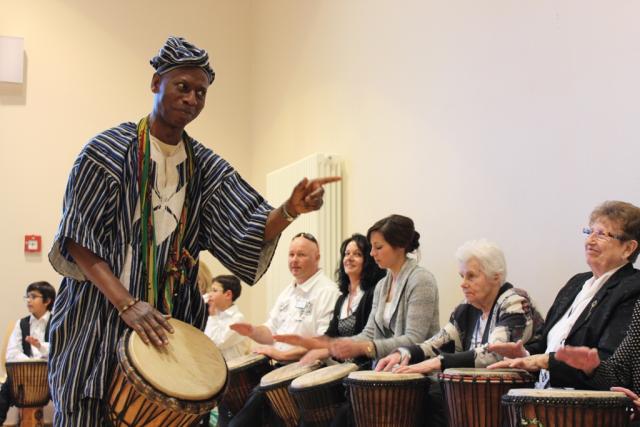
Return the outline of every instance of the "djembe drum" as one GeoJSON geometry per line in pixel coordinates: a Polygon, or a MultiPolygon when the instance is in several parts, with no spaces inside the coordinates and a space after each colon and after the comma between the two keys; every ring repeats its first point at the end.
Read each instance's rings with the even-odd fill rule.
{"type": "Polygon", "coordinates": [[[20,408],[19,413],[19,425],[24,427],[29,426],[35,426],[40,427],[44,425],[43,411],[42,408],[49,402],[50,398],[47,376],[47,361],[38,359],[23,360],[25,361],[6,362],[7,380],[10,387],[10,391],[11,397],[16,407],[20,408]]]}
{"type": "Polygon", "coordinates": [[[354,416],[355,422],[358,427],[385,427],[389,426],[400,427],[413,427],[418,419],[424,406],[425,396],[429,388],[430,380],[421,374],[398,374],[389,372],[357,371],[350,374],[343,382],[347,388],[354,416]]]}
{"type": "Polygon", "coordinates": [[[231,360],[227,362],[228,372],[229,377],[227,389],[222,399],[221,404],[233,414],[236,414],[244,405],[251,391],[259,384],[262,377],[273,369],[268,358],[260,354],[249,354],[231,360]]]}
{"type": "Polygon", "coordinates": [[[298,362],[277,368],[263,377],[260,382],[260,390],[265,393],[274,412],[280,417],[287,427],[293,427],[297,426],[300,417],[295,403],[288,389],[289,384],[296,378],[319,368],[323,365],[319,361],[311,365],[302,365],[298,362]]]}
{"type": "Polygon", "coordinates": [[[519,388],[532,387],[535,380],[529,373],[523,370],[508,369],[500,370],[479,369],[471,368],[461,368],[457,369],[447,369],[437,376],[443,387],[447,410],[448,423],[450,427],[501,427],[506,423],[502,412],[500,398],[512,388],[519,388]]]}
{"type": "Polygon", "coordinates": [[[156,427],[173,426],[190,426],[216,406],[219,395],[223,392],[227,382],[227,370],[224,359],[218,349],[206,335],[194,327],[175,319],[168,319],[175,332],[167,335],[170,344],[160,348],[145,344],[138,335],[128,330],[118,343],[118,362],[115,374],[108,393],[108,418],[113,426],[152,426],[156,427]]]}
{"type": "Polygon", "coordinates": [[[359,368],[355,363],[345,363],[322,368],[303,375],[293,380],[289,387],[289,391],[293,396],[298,408],[302,422],[307,427],[329,426],[339,408],[346,400],[343,379],[359,368]]]}
{"type": "Polygon", "coordinates": [[[630,425],[631,401],[622,392],[543,389],[517,389],[511,390],[502,399],[502,403],[506,410],[510,427],[624,427],[630,425]]]}

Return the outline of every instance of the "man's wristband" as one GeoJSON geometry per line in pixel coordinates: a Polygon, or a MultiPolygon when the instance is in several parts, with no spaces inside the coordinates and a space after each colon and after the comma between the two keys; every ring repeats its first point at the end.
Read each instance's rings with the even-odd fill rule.
{"type": "Polygon", "coordinates": [[[297,217],[290,214],[286,209],[286,202],[281,205],[281,211],[282,215],[287,222],[293,222],[297,217]]]}
{"type": "Polygon", "coordinates": [[[120,316],[136,304],[139,300],[140,299],[136,298],[134,299],[133,299],[128,302],[120,307],[117,308],[118,312],[119,317],[120,316]]]}
{"type": "Polygon", "coordinates": [[[365,356],[371,359],[375,359],[376,355],[376,349],[374,344],[373,341],[369,341],[366,343],[365,352],[365,356]]]}

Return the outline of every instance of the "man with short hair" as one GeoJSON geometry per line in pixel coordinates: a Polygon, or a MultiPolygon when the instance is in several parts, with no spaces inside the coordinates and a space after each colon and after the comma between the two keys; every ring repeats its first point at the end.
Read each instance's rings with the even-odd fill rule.
{"type": "Polygon", "coordinates": [[[288,266],[294,280],[279,295],[267,321],[262,325],[240,324],[231,325],[231,328],[263,345],[254,350],[275,360],[283,362],[297,361],[308,350],[283,343],[274,341],[272,335],[295,334],[305,336],[312,336],[323,335],[328,327],[339,293],[337,285],[327,277],[319,268],[320,253],[318,244],[315,238],[307,233],[302,233],[295,236],[291,242],[288,255],[288,266]]]}
{"type": "MultiPolygon", "coordinates": [[[[280,362],[295,362],[307,352],[306,348],[296,347],[273,340],[273,335],[293,334],[310,337],[324,334],[330,322],[336,302],[340,294],[337,285],[324,275],[319,266],[320,255],[317,240],[310,233],[301,233],[293,237],[288,254],[288,266],[294,280],[279,295],[264,325],[254,325],[247,323],[231,325],[231,328],[263,345],[253,350],[280,362]]],[[[232,417],[229,426],[261,426],[264,420],[269,419],[269,425],[280,422],[270,412],[263,393],[255,389],[244,407],[237,415],[220,412],[220,425],[226,425],[228,417],[232,417]]]]}
{"type": "Polygon", "coordinates": [[[208,250],[231,271],[247,283],[255,283],[267,269],[281,231],[299,214],[319,209],[322,204],[323,185],[340,179],[334,177],[301,181],[284,204],[275,210],[223,159],[187,134],[184,129],[204,108],[207,91],[215,76],[207,52],[179,37],[170,37],[151,63],[155,70],[150,87],[154,97],[151,113],[136,123],[128,122],[100,133],[85,145],[72,168],[65,193],[62,218],[49,258],[54,268],[64,276],[51,322],[51,347],[49,369],[49,384],[55,408],[54,426],[97,426],[106,421],[104,402],[116,363],[116,345],[128,327],[133,329],[145,343],[160,347],[168,344],[167,333],[174,332],[166,319],[170,316],[204,329],[207,311],[196,285],[199,251],[208,250]]]}

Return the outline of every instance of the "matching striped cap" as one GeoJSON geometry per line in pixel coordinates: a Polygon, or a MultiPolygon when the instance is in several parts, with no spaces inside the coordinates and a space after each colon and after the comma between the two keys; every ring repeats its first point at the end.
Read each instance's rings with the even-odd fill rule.
{"type": "Polygon", "coordinates": [[[215,77],[215,73],[209,63],[208,53],[204,50],[198,48],[181,37],[170,36],[167,40],[165,44],[160,50],[157,56],[151,59],[150,63],[155,69],[157,74],[161,75],[176,68],[185,67],[200,67],[207,75],[210,83],[212,83],[215,77]]]}

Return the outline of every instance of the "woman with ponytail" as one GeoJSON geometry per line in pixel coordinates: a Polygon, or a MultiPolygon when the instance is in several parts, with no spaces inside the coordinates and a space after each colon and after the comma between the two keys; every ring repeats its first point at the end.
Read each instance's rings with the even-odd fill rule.
{"type": "Polygon", "coordinates": [[[386,356],[397,348],[421,343],[439,330],[438,291],[435,278],[431,273],[419,265],[416,259],[407,255],[418,251],[420,235],[415,229],[413,221],[407,217],[399,215],[392,215],[378,221],[368,230],[367,237],[371,245],[371,255],[380,268],[388,270],[386,276],[380,280],[375,289],[372,307],[366,326],[359,334],[352,337],[332,340],[330,347],[331,356],[343,360],[365,356],[373,360],[386,356]]]}

